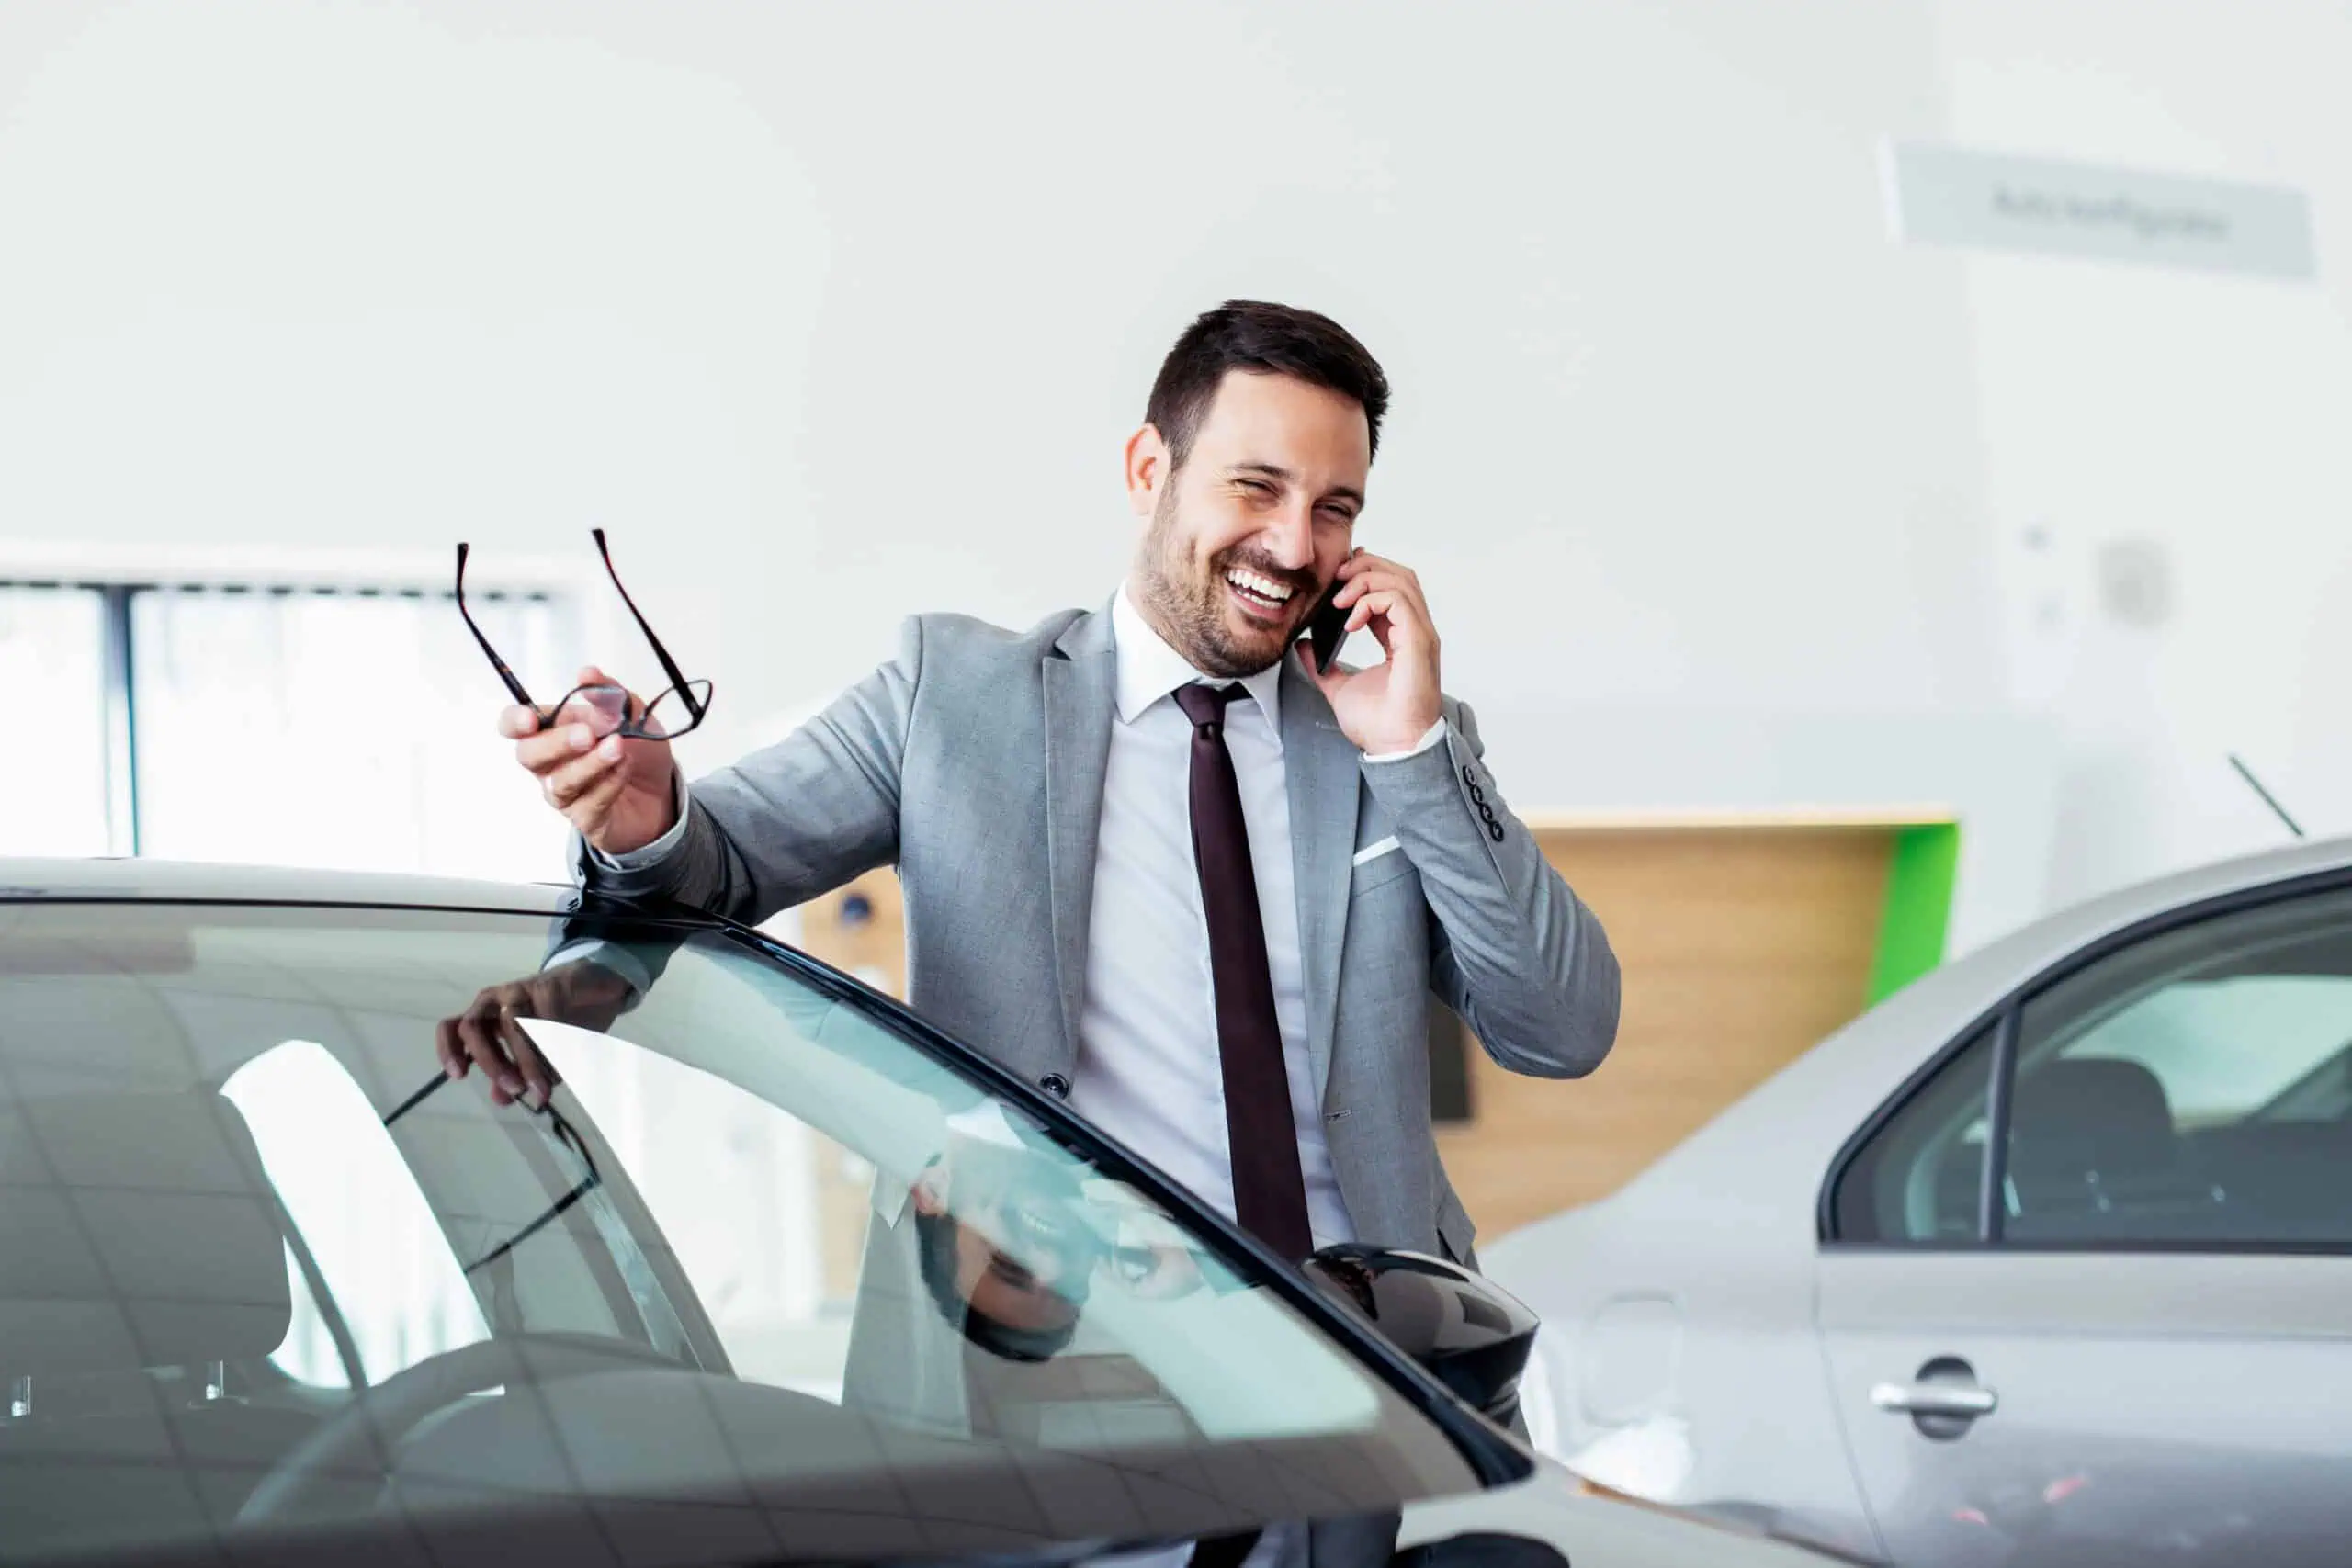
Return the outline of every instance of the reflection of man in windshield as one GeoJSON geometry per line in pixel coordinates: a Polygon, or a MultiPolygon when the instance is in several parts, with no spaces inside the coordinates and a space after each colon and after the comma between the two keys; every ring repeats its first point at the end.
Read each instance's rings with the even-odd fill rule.
{"type": "Polygon", "coordinates": [[[1080,1211],[1080,1194],[1069,1170],[1001,1140],[1015,1136],[994,1105],[950,1120],[956,1130],[948,1150],[912,1184],[910,1199],[922,1282],[943,1316],[975,1347],[1014,1362],[1042,1362],[1065,1348],[1076,1329],[1094,1268],[1105,1250],[1080,1211]],[[984,1126],[991,1120],[1002,1134],[984,1126]]]}

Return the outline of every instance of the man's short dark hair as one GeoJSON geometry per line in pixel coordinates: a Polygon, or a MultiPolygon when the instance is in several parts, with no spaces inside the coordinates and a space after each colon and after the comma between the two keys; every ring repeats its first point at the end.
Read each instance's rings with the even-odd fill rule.
{"type": "Polygon", "coordinates": [[[1359,402],[1366,414],[1372,453],[1374,457],[1390,390],[1383,369],[1361,343],[1331,319],[1317,312],[1274,303],[1234,299],[1202,314],[1186,329],[1163,362],[1150,394],[1145,416],[1170,446],[1173,468],[1181,468],[1225,376],[1231,371],[1280,374],[1338,392],[1359,402]]]}
{"type": "Polygon", "coordinates": [[[933,1303],[944,1319],[969,1342],[1001,1359],[1029,1363],[1046,1361],[1065,1348],[1076,1332],[1078,1307],[1085,1298],[1083,1275],[1073,1282],[1077,1293],[1070,1299],[1073,1309],[1069,1321],[1051,1328],[1029,1329],[1003,1324],[973,1306],[957,1292],[957,1237],[960,1224],[951,1214],[929,1214],[918,1210],[913,1216],[917,1235],[920,1271],[933,1303]]]}

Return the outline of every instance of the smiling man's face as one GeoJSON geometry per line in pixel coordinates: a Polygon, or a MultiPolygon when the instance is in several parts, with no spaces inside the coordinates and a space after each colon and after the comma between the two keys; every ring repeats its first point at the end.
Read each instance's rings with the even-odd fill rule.
{"type": "Polygon", "coordinates": [[[1227,679],[1250,676],[1273,665],[1303,633],[1306,618],[1351,552],[1355,516],[1363,506],[1371,457],[1371,434],[1363,407],[1347,395],[1287,376],[1235,371],[1226,375],[1180,468],[1158,432],[1148,425],[1128,446],[1128,482],[1135,509],[1151,518],[1130,578],[1138,606],[1156,629],[1202,673],[1227,679]]]}
{"type": "Polygon", "coordinates": [[[911,1187],[926,1284],[943,1313],[970,1338],[999,1355],[1029,1361],[1055,1354],[1074,1330],[1091,1282],[1083,1228],[1069,1223],[1077,1190],[1066,1169],[991,1144],[977,1143],[958,1136],[911,1187]]]}

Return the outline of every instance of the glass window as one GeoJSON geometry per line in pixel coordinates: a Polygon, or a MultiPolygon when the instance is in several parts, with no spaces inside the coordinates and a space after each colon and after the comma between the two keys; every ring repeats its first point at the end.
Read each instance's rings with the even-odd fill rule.
{"type": "Polygon", "coordinates": [[[9,694],[10,750],[23,745],[40,765],[0,767],[0,854],[58,856],[102,855],[108,852],[107,705],[104,674],[104,600],[92,589],[0,584],[0,691],[9,694]]]}
{"type": "Polygon", "coordinates": [[[1985,1150],[1993,1031],[1982,1029],[1879,1129],[1848,1166],[1838,1185],[1835,1205],[1836,1236],[1840,1241],[1860,1243],[1950,1243],[1973,1241],[1979,1236],[1978,1211],[1985,1150]]]}
{"type": "Polygon", "coordinates": [[[220,1086],[253,1134],[264,1170],[287,1213],[292,1316],[286,1343],[273,1359],[288,1375],[316,1385],[351,1386],[351,1372],[300,1267],[305,1253],[340,1312],[362,1382],[378,1382],[427,1356],[488,1337],[488,1328],[446,1236],[367,1096],[323,1046],[296,1039],[266,1049],[231,1073],[220,1086]]]}
{"type": "Polygon", "coordinates": [[[437,912],[0,905],[0,1378],[28,1389],[40,1427],[0,1425],[0,1507],[14,1551],[107,1553],[144,1542],[234,1540],[301,1519],[306,1545],[484,1529],[483,1551],[536,1549],[582,1518],[661,1517],[664,1542],[715,1558],[955,1556],[1071,1543],[1173,1541],[1290,1518],[1366,1513],[1476,1485],[1464,1457],[1398,1393],[1140,1190],[846,1001],[729,940],[676,928],[437,912]],[[435,1046],[462,1020],[540,1053],[559,1080],[546,1107],[495,1103],[480,1073],[447,1078],[435,1046]],[[847,1297],[831,1282],[828,1189],[851,1169],[865,1179],[847,1297]]]}
{"type": "MultiPolygon", "coordinates": [[[[437,874],[514,880],[539,880],[562,863],[564,826],[520,775],[491,727],[506,697],[445,595],[153,590],[131,599],[132,692],[139,729],[141,852],[163,858],[437,874]],[[216,765],[222,753],[240,758],[236,770],[216,765]]],[[[564,617],[549,602],[485,596],[474,611],[485,632],[522,672],[571,671],[564,617]]]]}
{"type": "Polygon", "coordinates": [[[2031,1000],[2024,1011],[2008,1138],[2005,1233],[2018,1242],[2124,1245],[2352,1243],[2352,1096],[2345,1093],[2352,1051],[2352,893],[2327,893],[2213,918],[2151,938],[2066,978],[2031,1000]]]}

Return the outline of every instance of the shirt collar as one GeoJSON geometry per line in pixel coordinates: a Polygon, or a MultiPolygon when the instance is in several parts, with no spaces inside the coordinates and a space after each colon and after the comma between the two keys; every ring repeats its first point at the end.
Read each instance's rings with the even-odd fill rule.
{"type": "MultiPolygon", "coordinates": [[[[1229,682],[1203,674],[1157,632],[1134,603],[1128,589],[1124,583],[1113,604],[1111,615],[1117,661],[1116,710],[1120,722],[1132,724],[1156,702],[1170,695],[1179,687],[1197,681],[1217,685],[1229,682]]],[[[1282,665],[1278,663],[1238,682],[1258,705],[1276,734],[1280,734],[1280,694],[1282,665]]]]}

